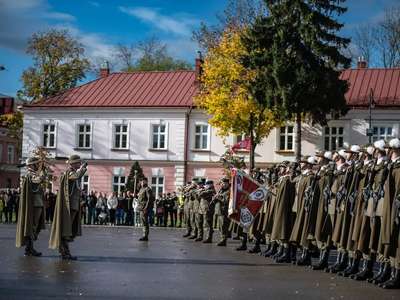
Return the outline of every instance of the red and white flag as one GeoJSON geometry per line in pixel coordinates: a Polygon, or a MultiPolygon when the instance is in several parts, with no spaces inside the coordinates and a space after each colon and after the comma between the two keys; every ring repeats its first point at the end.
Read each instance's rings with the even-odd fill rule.
{"type": "Polygon", "coordinates": [[[268,195],[268,191],[266,187],[262,186],[241,170],[233,168],[231,171],[231,175],[232,181],[228,214],[229,218],[241,226],[247,231],[254,221],[268,195]]]}
{"type": "Polygon", "coordinates": [[[235,144],[231,147],[231,151],[234,152],[238,150],[246,150],[250,151],[251,149],[251,143],[250,138],[247,137],[241,141],[235,144]]]}

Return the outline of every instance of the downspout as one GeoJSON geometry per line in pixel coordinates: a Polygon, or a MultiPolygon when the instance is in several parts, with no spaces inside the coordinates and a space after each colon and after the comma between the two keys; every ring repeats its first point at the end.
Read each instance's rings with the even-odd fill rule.
{"type": "Polygon", "coordinates": [[[187,170],[188,160],[189,142],[189,125],[190,115],[193,108],[192,105],[187,112],[185,114],[185,127],[184,146],[184,184],[186,184],[187,180],[187,170]]]}

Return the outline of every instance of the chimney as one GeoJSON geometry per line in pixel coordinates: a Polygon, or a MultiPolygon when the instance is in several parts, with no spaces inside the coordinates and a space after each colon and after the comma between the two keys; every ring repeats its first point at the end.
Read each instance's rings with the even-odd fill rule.
{"type": "Polygon", "coordinates": [[[363,56],[359,57],[358,56],[357,68],[359,69],[363,69],[367,68],[367,61],[365,60],[363,56]]]}
{"type": "Polygon", "coordinates": [[[195,60],[195,66],[196,82],[199,82],[202,74],[202,68],[203,60],[201,51],[198,51],[198,56],[195,60]]]}
{"type": "Polygon", "coordinates": [[[110,73],[109,65],[108,61],[105,61],[101,64],[100,69],[100,78],[103,78],[107,77],[110,73]]]}

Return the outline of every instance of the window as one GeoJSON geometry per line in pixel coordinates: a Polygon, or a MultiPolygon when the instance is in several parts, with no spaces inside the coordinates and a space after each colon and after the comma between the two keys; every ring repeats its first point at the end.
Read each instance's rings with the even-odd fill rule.
{"type": "Polygon", "coordinates": [[[115,124],[114,127],[114,141],[113,148],[118,149],[128,149],[128,125],[124,124],[115,124]]]}
{"type": "Polygon", "coordinates": [[[280,127],[279,142],[279,150],[284,151],[293,151],[294,149],[293,143],[294,137],[294,127],[292,126],[282,126],[284,127],[280,127]]]}
{"type": "Polygon", "coordinates": [[[15,156],[14,145],[8,145],[7,148],[7,163],[12,164],[15,162],[15,156]]]}
{"type": "Polygon", "coordinates": [[[164,177],[160,176],[153,176],[151,180],[151,187],[156,199],[158,199],[164,192],[164,177]]]}
{"type": "Polygon", "coordinates": [[[84,175],[81,179],[81,187],[82,191],[84,191],[87,195],[89,191],[89,177],[88,175],[84,175]]]}
{"type": "Polygon", "coordinates": [[[339,148],[343,147],[343,140],[344,128],[342,127],[330,127],[326,126],[325,129],[324,144],[325,150],[330,151],[338,150],[339,148]]]}
{"type": "Polygon", "coordinates": [[[55,139],[56,135],[55,130],[55,124],[44,124],[43,127],[43,146],[47,148],[55,148],[55,139]]]}
{"type": "Polygon", "coordinates": [[[152,127],[152,148],[155,149],[166,149],[166,125],[161,125],[153,124],[152,127]]]}
{"type": "Polygon", "coordinates": [[[119,194],[124,191],[126,182],[126,177],[124,176],[113,176],[113,192],[117,192],[115,193],[119,194]]]}
{"type": "Polygon", "coordinates": [[[393,138],[393,128],[390,126],[386,127],[384,126],[382,127],[373,127],[373,137],[372,135],[373,142],[383,139],[386,140],[393,138]]]}
{"type": "Polygon", "coordinates": [[[208,139],[209,133],[208,135],[209,130],[209,126],[205,124],[203,125],[196,125],[195,128],[195,149],[206,150],[208,149],[208,139]]]}
{"type": "Polygon", "coordinates": [[[91,148],[91,125],[89,124],[82,124],[78,125],[78,148],[84,148],[88,149],[91,148]]]}

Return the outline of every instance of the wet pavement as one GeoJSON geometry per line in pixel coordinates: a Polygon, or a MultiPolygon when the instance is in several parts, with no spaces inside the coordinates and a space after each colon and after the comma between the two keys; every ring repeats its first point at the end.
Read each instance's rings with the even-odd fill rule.
{"type": "Polygon", "coordinates": [[[41,258],[23,257],[23,249],[14,248],[15,225],[0,225],[0,299],[22,299],[26,300],[59,299],[287,299],[381,299],[400,299],[400,291],[386,291],[365,282],[358,282],[328,274],[290,265],[279,265],[257,255],[235,252],[238,241],[231,241],[227,248],[198,243],[180,238],[184,231],[173,229],[152,229],[149,243],[137,242],[142,230],[122,227],[86,227],[82,230],[84,235],[71,244],[71,253],[78,256],[78,261],[68,262],[60,260],[56,252],[47,248],[49,230],[42,232],[35,247],[44,253],[41,258]]]}

